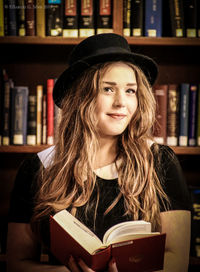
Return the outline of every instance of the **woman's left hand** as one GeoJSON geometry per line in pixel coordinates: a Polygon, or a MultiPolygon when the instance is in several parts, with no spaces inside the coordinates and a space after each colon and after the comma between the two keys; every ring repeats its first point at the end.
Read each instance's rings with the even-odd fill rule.
{"type": "MultiPolygon", "coordinates": [[[[74,256],[71,256],[68,263],[68,267],[69,267],[71,272],[80,272],[80,267],[82,271],[87,272],[96,272],[90,268],[86,265],[82,259],[81,258],[78,262],[78,266],[77,264],[73,257],[74,256]]],[[[113,257],[109,262],[108,267],[108,272],[118,272],[115,260],[114,259],[113,257]]]]}

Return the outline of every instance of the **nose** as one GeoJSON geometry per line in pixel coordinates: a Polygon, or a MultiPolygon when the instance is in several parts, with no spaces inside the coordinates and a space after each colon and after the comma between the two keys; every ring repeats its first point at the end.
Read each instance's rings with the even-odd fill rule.
{"type": "Polygon", "coordinates": [[[116,107],[124,107],[125,105],[125,98],[123,94],[123,92],[116,92],[115,97],[114,95],[114,99],[113,106],[116,107]]]}

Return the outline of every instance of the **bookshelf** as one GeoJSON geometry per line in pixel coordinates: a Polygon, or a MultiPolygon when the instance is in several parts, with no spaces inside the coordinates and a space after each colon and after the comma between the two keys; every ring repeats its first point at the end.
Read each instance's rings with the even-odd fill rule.
{"type": "MultiPolygon", "coordinates": [[[[24,37],[7,37],[0,37],[0,66],[5,67],[8,72],[10,77],[14,79],[16,85],[26,85],[30,86],[30,93],[35,93],[36,85],[41,84],[45,84],[47,78],[56,77],[66,68],[67,58],[74,45],[78,44],[83,38],[47,37],[43,38],[34,36],[24,37]]],[[[162,84],[171,82],[179,84],[183,82],[200,82],[200,38],[184,38],[164,37],[160,38],[140,37],[126,37],[133,51],[145,54],[153,58],[158,62],[160,71],[158,79],[158,83],[162,84]]],[[[9,204],[10,193],[13,187],[15,175],[19,166],[23,159],[48,147],[46,144],[41,146],[0,146],[0,220],[6,220],[9,204]]],[[[199,165],[200,159],[200,147],[172,147],[180,160],[188,185],[200,185],[200,169],[199,165]]],[[[123,16],[123,0],[114,0],[113,25],[113,29],[115,33],[122,34],[123,30],[122,16],[123,16]]],[[[191,258],[191,267],[190,271],[199,271],[200,267],[200,258],[191,258]]],[[[5,262],[6,258],[6,254],[0,252],[0,271],[1,269],[1,263],[5,262]]]]}

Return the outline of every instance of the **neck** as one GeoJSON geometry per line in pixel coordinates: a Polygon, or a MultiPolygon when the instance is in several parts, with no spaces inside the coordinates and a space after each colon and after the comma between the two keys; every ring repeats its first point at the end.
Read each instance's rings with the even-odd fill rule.
{"type": "Polygon", "coordinates": [[[97,152],[94,168],[95,169],[97,169],[110,164],[114,162],[116,160],[117,152],[117,136],[116,138],[112,138],[108,139],[101,138],[99,141],[99,149],[97,152]]]}

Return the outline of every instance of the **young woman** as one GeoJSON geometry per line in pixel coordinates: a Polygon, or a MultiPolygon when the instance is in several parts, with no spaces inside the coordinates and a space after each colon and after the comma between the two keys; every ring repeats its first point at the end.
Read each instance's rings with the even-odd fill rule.
{"type": "MultiPolygon", "coordinates": [[[[67,268],[57,263],[50,254],[50,264],[42,264],[38,262],[40,242],[49,247],[49,216],[63,209],[67,209],[101,238],[107,229],[117,223],[124,221],[142,219],[150,221],[154,230],[158,230],[167,234],[164,267],[164,271],[185,272],[188,267],[190,238],[190,223],[189,200],[186,186],[179,163],[174,153],[169,147],[157,144],[153,141],[152,130],[155,119],[155,101],[152,92],[152,86],[157,76],[157,66],[153,60],[145,56],[131,52],[127,42],[122,36],[115,34],[100,34],[87,38],[74,48],[71,54],[68,67],[58,79],[55,85],[53,94],[55,103],[61,108],[61,119],[57,133],[56,145],[25,161],[18,172],[11,201],[9,220],[7,253],[8,257],[8,271],[92,271],[82,260],[76,261],[71,255],[67,268]]],[[[108,264],[108,271],[117,271],[116,261],[112,259],[108,264]]]]}

